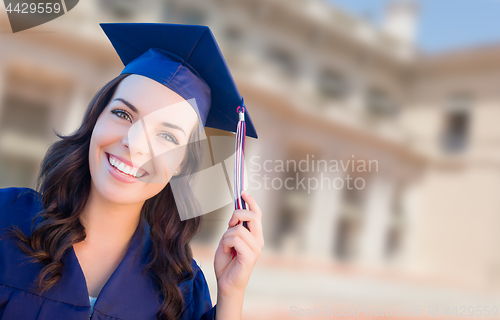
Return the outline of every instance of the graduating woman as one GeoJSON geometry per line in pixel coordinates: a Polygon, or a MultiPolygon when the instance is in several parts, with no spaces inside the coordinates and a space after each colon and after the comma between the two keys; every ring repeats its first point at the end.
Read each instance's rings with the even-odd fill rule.
{"type": "MultiPolygon", "coordinates": [[[[192,177],[200,168],[201,135],[204,126],[238,132],[240,152],[245,134],[257,138],[255,130],[217,44],[209,28],[204,26],[165,24],[100,24],[126,67],[121,74],[103,87],[92,99],[79,130],[50,146],[41,166],[38,191],[25,188],[7,188],[0,191],[0,320],[90,319],[240,319],[245,288],[264,243],[261,222],[261,210],[250,195],[236,191],[235,200],[241,209],[246,201],[249,210],[235,210],[216,251],[214,265],[217,282],[217,304],[212,306],[209,290],[203,273],[193,258],[189,243],[200,226],[202,212],[192,190],[192,177]]],[[[235,164],[237,176],[241,168],[235,164]]]]}

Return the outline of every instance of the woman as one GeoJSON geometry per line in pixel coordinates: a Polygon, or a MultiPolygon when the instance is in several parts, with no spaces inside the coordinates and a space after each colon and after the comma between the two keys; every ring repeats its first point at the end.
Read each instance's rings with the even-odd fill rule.
{"type": "MultiPolygon", "coordinates": [[[[200,130],[205,125],[226,129],[227,123],[217,123],[221,113],[227,113],[224,122],[231,122],[235,108],[234,101],[240,97],[211,32],[207,27],[160,24],[104,24],[103,28],[126,66],[122,74],[103,87],[90,104],[80,128],[74,133],[51,146],[42,164],[39,180],[39,191],[11,188],[0,190],[0,231],[0,319],[94,319],[240,319],[245,288],[264,243],[262,233],[260,209],[250,195],[242,194],[250,210],[235,210],[216,251],[214,264],[217,281],[217,305],[212,307],[207,284],[202,271],[193,259],[189,243],[200,226],[199,207],[191,189],[191,176],[200,169],[200,130]],[[243,227],[240,221],[248,221],[248,228],[243,227]],[[175,191],[170,182],[176,180],[175,191]]],[[[251,135],[257,136],[247,114],[251,135]]]]}

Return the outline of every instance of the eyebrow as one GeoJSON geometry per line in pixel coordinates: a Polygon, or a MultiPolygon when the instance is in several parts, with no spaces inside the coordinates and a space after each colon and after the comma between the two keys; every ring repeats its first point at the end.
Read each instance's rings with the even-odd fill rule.
{"type": "Polygon", "coordinates": [[[180,130],[181,131],[186,135],[185,131],[180,127],[174,124],[173,124],[166,122],[165,122],[160,123],[164,126],[174,129],[180,130]]]}
{"type": "Polygon", "coordinates": [[[130,103],[127,101],[121,98],[116,98],[112,101],[120,101],[122,102],[130,108],[133,112],[138,113],[138,109],[130,103]]]}

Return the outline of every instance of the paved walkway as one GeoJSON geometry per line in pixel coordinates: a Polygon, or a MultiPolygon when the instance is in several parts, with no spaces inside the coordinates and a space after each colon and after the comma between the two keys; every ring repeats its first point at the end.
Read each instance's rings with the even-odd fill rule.
{"type": "MultiPolygon", "coordinates": [[[[359,319],[378,319],[382,316],[389,316],[413,319],[500,319],[500,292],[482,292],[456,284],[439,283],[439,279],[420,279],[413,277],[395,276],[388,273],[371,273],[326,263],[320,264],[294,259],[278,259],[262,253],[247,288],[243,314],[243,320],[292,319],[302,318],[349,317],[359,319]],[[490,316],[484,315],[489,311],[490,316]]],[[[213,256],[216,248],[201,247],[193,247],[195,257],[205,273],[214,301],[216,300],[216,282],[213,267],[213,256]]]]}

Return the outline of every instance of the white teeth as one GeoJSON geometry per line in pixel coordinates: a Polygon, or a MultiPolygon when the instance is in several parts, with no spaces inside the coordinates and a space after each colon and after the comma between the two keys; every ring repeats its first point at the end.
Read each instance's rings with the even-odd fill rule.
{"type": "Polygon", "coordinates": [[[109,158],[109,163],[114,167],[125,174],[127,174],[135,177],[138,178],[142,177],[145,173],[138,173],[139,169],[128,166],[123,163],[116,158],[110,155],[109,158]]]}

